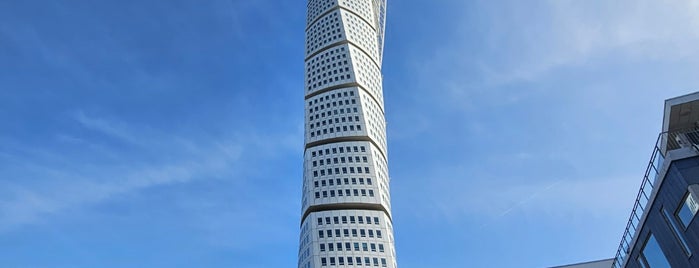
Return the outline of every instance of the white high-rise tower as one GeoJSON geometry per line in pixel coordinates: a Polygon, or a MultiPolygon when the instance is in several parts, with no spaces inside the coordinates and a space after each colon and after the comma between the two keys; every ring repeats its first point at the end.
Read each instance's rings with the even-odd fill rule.
{"type": "Polygon", "coordinates": [[[368,266],[397,268],[395,254],[390,199],[381,68],[384,36],[386,0],[309,0],[307,7],[306,47],[305,56],[305,146],[301,228],[298,268],[368,266]]]}

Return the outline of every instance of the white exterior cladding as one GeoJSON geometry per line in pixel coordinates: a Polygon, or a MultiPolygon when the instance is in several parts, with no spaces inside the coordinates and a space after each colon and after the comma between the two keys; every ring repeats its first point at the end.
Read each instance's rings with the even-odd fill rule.
{"type": "Polygon", "coordinates": [[[390,199],[381,68],[383,48],[386,0],[308,0],[305,63],[305,100],[306,106],[304,168],[301,227],[298,268],[327,267],[397,267],[395,255],[390,199]]]}

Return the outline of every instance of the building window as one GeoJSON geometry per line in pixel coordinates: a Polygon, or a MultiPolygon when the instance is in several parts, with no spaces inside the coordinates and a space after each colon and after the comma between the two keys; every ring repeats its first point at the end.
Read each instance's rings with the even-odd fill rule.
{"type": "Polygon", "coordinates": [[[669,268],[671,267],[665,255],[657,241],[651,232],[642,249],[641,256],[637,260],[641,267],[650,268],[669,268]]]}
{"type": "Polygon", "coordinates": [[[677,217],[679,218],[683,225],[685,229],[687,228],[693,219],[699,209],[699,205],[692,195],[688,192],[685,197],[680,207],[676,213],[677,217]]]}
{"type": "Polygon", "coordinates": [[[663,216],[666,222],[670,227],[672,229],[676,239],[677,239],[682,246],[683,249],[688,256],[691,256],[691,252],[684,237],[684,236],[680,230],[676,222],[668,211],[664,208],[662,208],[663,216]]]}

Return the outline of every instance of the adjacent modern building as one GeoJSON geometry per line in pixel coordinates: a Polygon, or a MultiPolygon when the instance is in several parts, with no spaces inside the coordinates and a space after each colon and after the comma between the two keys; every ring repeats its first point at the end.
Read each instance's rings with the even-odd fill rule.
{"type": "Polygon", "coordinates": [[[699,223],[695,220],[699,205],[699,142],[699,92],[666,100],[663,127],[654,149],[631,215],[626,227],[613,264],[614,268],[628,267],[633,268],[699,267],[699,260],[696,256],[699,252],[699,223]]]}
{"type": "Polygon", "coordinates": [[[628,268],[670,268],[699,267],[699,259],[695,256],[699,251],[699,221],[695,220],[699,207],[699,92],[666,100],[662,128],[655,145],[632,210],[614,259],[556,267],[560,268],[591,268],[595,267],[628,268]]]}
{"type": "Polygon", "coordinates": [[[397,267],[392,224],[383,93],[382,84],[382,63],[386,0],[308,0],[305,52],[305,140],[302,205],[298,259],[298,268],[325,267],[397,267]]]}
{"type": "Polygon", "coordinates": [[[553,268],[611,268],[614,261],[614,259],[606,259],[604,260],[594,261],[581,263],[562,266],[551,267],[553,268]]]}

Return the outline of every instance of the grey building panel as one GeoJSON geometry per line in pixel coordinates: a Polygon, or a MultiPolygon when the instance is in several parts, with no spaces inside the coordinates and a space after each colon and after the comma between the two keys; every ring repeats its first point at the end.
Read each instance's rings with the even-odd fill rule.
{"type": "Polygon", "coordinates": [[[575,264],[566,265],[562,266],[550,267],[553,268],[609,268],[612,266],[614,259],[612,258],[608,259],[596,261],[587,262],[575,264]]]}

